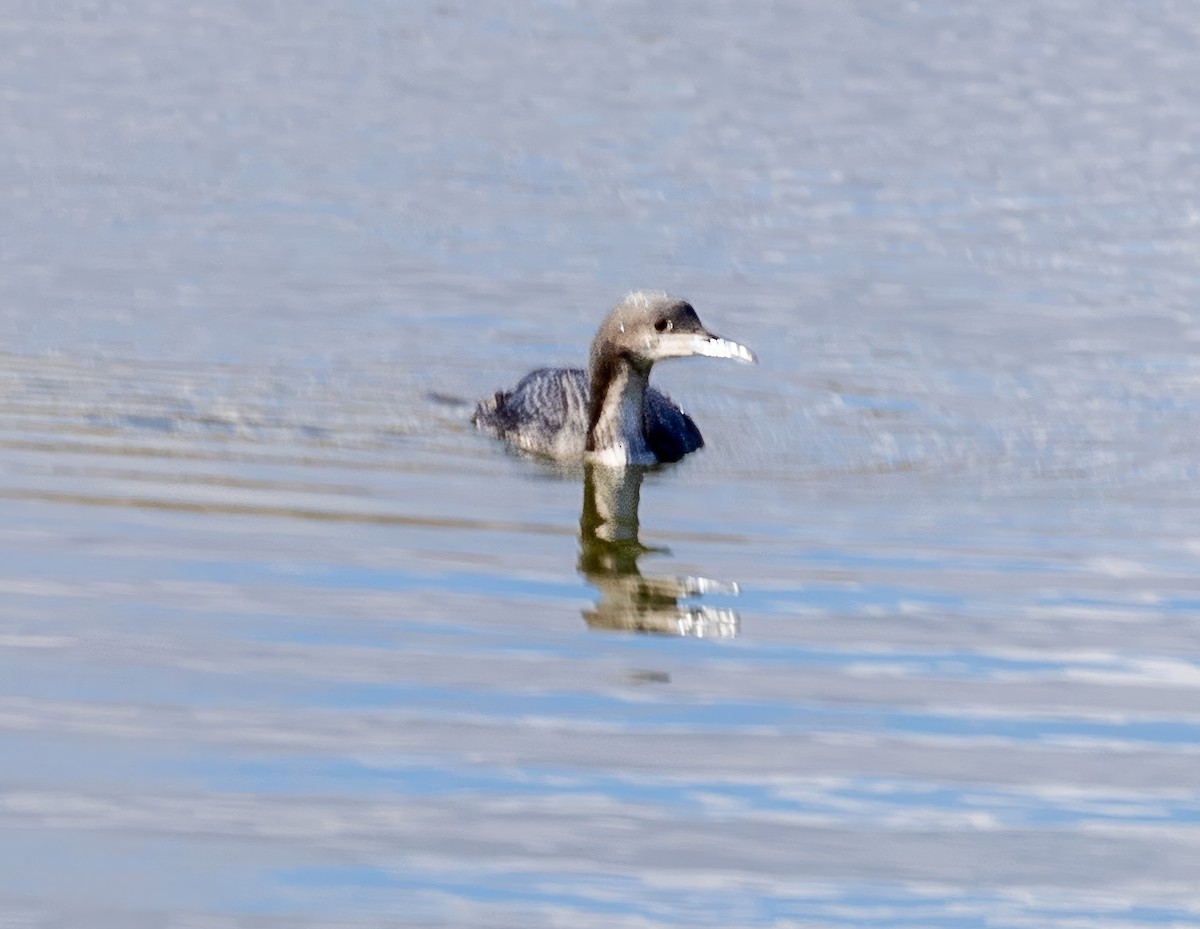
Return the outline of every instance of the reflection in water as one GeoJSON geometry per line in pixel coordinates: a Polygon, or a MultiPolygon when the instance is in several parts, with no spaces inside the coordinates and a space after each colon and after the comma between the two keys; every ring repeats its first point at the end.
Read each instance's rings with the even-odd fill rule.
{"type": "Polygon", "coordinates": [[[698,577],[643,576],[636,562],[646,552],[666,553],[666,549],[643,546],[638,539],[640,490],[644,472],[642,467],[613,468],[588,464],[586,468],[583,505],[580,523],[581,544],[579,570],[601,594],[595,608],[582,611],[585,620],[590,628],[705,637],[732,637],[738,635],[740,619],[732,610],[678,602],[682,599],[713,592],[737,594],[737,585],[698,577]]]}

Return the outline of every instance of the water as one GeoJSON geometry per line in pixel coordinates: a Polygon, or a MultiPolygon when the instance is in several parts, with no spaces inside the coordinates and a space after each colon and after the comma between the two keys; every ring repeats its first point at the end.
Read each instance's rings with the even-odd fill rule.
{"type": "Polygon", "coordinates": [[[1123,927],[1200,924],[1200,532],[1200,319],[1200,32],[1186,4],[873,5],[304,3],[63,3],[13,5],[0,34],[0,915],[3,926],[1123,927]],[[757,369],[700,359],[659,366],[653,378],[693,414],[709,443],[697,456],[622,484],[512,456],[468,426],[470,403],[543,363],[578,363],[607,308],[632,287],[661,287],[690,299],[710,327],[757,350],[757,369]]]}

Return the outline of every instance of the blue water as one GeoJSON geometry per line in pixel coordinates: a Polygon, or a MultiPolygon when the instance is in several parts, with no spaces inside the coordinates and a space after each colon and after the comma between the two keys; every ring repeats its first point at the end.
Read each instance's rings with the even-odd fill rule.
{"type": "Polygon", "coordinates": [[[1200,925],[1200,569],[1200,352],[1200,103],[1200,26],[1183,5],[1118,3],[869,6],[608,3],[243,5],[219,0],[199,6],[26,3],[3,14],[0,44],[0,823],[0,924],[6,927],[783,927],[1154,927],[1200,925]],[[685,295],[710,327],[755,349],[757,368],[704,359],[656,366],[653,378],[697,419],[708,443],[697,456],[642,476],[636,512],[640,553],[581,536],[581,515],[613,487],[507,451],[469,426],[472,403],[542,363],[580,364],[600,318],[629,288],[685,295]]]}

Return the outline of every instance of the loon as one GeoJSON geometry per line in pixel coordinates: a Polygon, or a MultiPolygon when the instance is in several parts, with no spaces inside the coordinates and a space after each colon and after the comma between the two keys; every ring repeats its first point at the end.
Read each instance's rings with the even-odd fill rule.
{"type": "Polygon", "coordinates": [[[677,461],[705,443],[693,420],[663,393],[647,385],[650,371],[657,360],[698,355],[755,362],[755,356],[746,346],[715,336],[704,327],[690,303],[653,290],[629,293],[606,317],[592,343],[588,371],[577,368],[540,368],[526,375],[511,391],[501,391],[479,403],[472,419],[475,425],[519,449],[561,460],[584,460],[610,466],[645,465],[677,461]]]}

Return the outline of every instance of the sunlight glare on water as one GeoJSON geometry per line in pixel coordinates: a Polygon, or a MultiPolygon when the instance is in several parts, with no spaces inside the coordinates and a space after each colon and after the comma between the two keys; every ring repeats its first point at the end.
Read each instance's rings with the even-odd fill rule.
{"type": "Polygon", "coordinates": [[[484,4],[65,3],[16,5],[0,30],[0,741],[0,925],[25,928],[138,926],[1011,927],[1123,929],[1200,923],[1200,641],[1199,492],[1200,28],[1186,5],[1101,2],[991,5],[484,4]],[[470,427],[473,403],[542,364],[583,364],[596,325],[624,292],[647,286],[687,297],[710,328],[755,350],[757,368],[704,358],[658,365],[653,378],[697,420],[707,447],[678,465],[614,477],[516,456],[470,427]]]}

